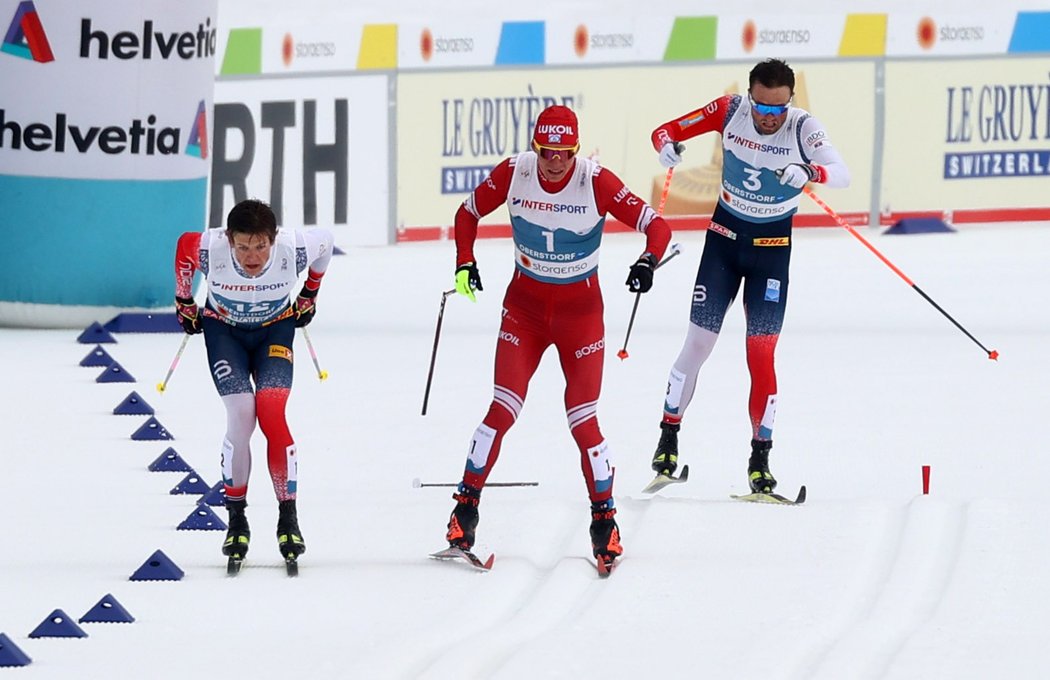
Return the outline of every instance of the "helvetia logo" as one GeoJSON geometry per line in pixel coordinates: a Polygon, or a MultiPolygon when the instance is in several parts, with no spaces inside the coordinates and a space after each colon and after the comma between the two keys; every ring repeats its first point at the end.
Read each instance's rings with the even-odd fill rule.
{"type": "Polygon", "coordinates": [[[4,38],[0,51],[22,58],[42,63],[54,61],[53,53],[34,4],[31,0],[24,0],[18,6],[4,38]]]}
{"type": "Polygon", "coordinates": [[[197,111],[190,129],[190,134],[186,149],[187,154],[203,159],[207,159],[208,155],[207,148],[207,132],[205,100],[200,100],[197,111]]]}
{"type": "Polygon", "coordinates": [[[216,51],[217,36],[209,17],[197,25],[196,31],[168,32],[156,29],[153,19],[143,20],[141,32],[121,31],[112,34],[104,29],[95,29],[92,18],[81,18],[79,56],[84,59],[93,58],[106,60],[111,57],[118,60],[131,60],[136,59],[149,60],[157,58],[167,60],[172,58],[186,60],[212,58],[216,51]]]}
{"type": "MultiPolygon", "coordinates": [[[[7,119],[5,109],[0,109],[0,149],[25,150],[30,152],[79,153],[83,154],[98,151],[111,156],[125,154],[153,156],[177,156],[182,148],[182,129],[158,124],[157,115],[150,114],[144,119],[134,118],[130,124],[102,126],[98,125],[84,126],[70,121],[67,113],[55,112],[53,124],[40,121],[23,122],[7,119]]],[[[185,154],[204,159],[208,158],[205,103],[202,99],[194,116],[185,150],[185,154]]]]}

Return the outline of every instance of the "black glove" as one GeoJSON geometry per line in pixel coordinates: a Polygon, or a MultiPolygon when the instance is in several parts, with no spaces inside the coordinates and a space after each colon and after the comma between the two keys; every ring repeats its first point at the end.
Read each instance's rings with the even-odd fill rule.
{"type": "Polygon", "coordinates": [[[190,335],[201,333],[203,329],[201,325],[198,307],[193,298],[182,298],[177,296],[175,300],[176,314],[177,320],[185,333],[190,335]]]}
{"type": "Polygon", "coordinates": [[[640,293],[648,292],[652,287],[654,272],[656,265],[655,257],[649,253],[644,253],[631,267],[626,282],[625,282],[631,292],[640,293]]]}
{"type": "Polygon", "coordinates": [[[470,262],[459,266],[456,270],[456,275],[455,280],[457,292],[466,296],[473,301],[475,301],[474,290],[483,291],[483,288],[478,269],[475,263],[470,262]]]}
{"type": "Polygon", "coordinates": [[[319,289],[310,290],[304,285],[292,306],[293,314],[295,318],[295,328],[303,327],[307,325],[312,321],[316,311],[316,297],[319,289]]]}

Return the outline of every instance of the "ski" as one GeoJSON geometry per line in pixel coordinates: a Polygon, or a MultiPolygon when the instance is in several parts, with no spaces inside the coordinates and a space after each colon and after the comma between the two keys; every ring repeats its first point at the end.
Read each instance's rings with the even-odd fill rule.
{"type": "Polygon", "coordinates": [[[297,577],[299,574],[299,569],[297,561],[297,556],[293,554],[285,555],[285,562],[286,572],[289,577],[297,577]]]}
{"type": "Polygon", "coordinates": [[[650,494],[654,494],[670,484],[683,483],[688,480],[689,470],[689,465],[684,465],[679,476],[675,477],[669,474],[660,473],[644,488],[642,489],[642,493],[650,494]]]}
{"type": "Polygon", "coordinates": [[[238,555],[234,555],[229,557],[227,565],[227,576],[233,577],[238,575],[244,560],[243,556],[238,555]]]}
{"type": "Polygon", "coordinates": [[[615,558],[597,557],[595,563],[599,577],[603,579],[608,578],[614,571],[618,563],[615,558]]]}
{"type": "Polygon", "coordinates": [[[757,492],[744,495],[731,495],[730,497],[736,500],[748,502],[794,505],[799,505],[805,502],[807,495],[806,487],[803,484],[794,500],[775,493],[765,493],[757,492]]]}
{"type": "Polygon", "coordinates": [[[430,558],[444,561],[453,560],[461,560],[467,563],[474,568],[483,571],[487,571],[491,569],[494,561],[494,554],[490,554],[487,560],[483,561],[472,552],[451,545],[449,548],[430,554],[430,558]]]}

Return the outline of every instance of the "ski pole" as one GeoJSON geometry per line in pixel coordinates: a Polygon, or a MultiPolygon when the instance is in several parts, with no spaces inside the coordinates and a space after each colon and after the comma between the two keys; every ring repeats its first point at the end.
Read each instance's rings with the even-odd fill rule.
{"type": "MultiPolygon", "coordinates": [[[[538,482],[487,482],[484,487],[528,487],[539,486],[538,482]]],[[[414,478],[412,482],[413,488],[434,487],[458,487],[458,483],[424,483],[418,478],[414,478]]]]}
{"type": "Polygon", "coordinates": [[[301,329],[318,376],[319,380],[323,382],[328,378],[328,372],[320,368],[318,359],[306,327],[304,325],[301,329]]]}
{"type": "Polygon", "coordinates": [[[807,186],[803,186],[803,192],[808,196],[841,226],[857,239],[904,281],[950,321],[985,352],[990,360],[998,360],[998,350],[989,350],[939,305],[866,239],[861,235],[816,194],[807,186]]]}
{"type": "MultiPolygon", "coordinates": [[[[636,296],[631,314],[627,331],[622,348],[617,352],[617,356],[622,360],[626,359],[629,355],[626,349],[632,329],[641,296],[640,291],[636,296]]],[[[672,252],[657,264],[654,270],[658,269],[675,257],[681,253],[678,243],[670,245],[672,252]]]]}
{"type": "MultiPolygon", "coordinates": [[[[622,360],[628,358],[629,354],[627,353],[626,348],[634,321],[641,296],[641,292],[638,292],[635,299],[624,344],[616,355],[622,360]]],[[[657,210],[657,214],[662,216],[666,204],[673,175],[674,166],[670,166],[667,170],[660,201],[657,210]]],[[[673,245],[672,248],[674,252],[657,265],[657,268],[672,257],[678,254],[677,249],[677,245],[673,245]]],[[[682,144],[675,143],[675,149],[678,154],[685,148],[682,144]]]]}
{"type": "Polygon", "coordinates": [[[421,415],[425,416],[427,412],[427,407],[435,365],[438,346],[444,311],[448,297],[456,292],[455,288],[447,291],[443,291],[436,324],[433,346],[422,407],[421,415]]]}
{"type": "Polygon", "coordinates": [[[190,337],[190,334],[184,334],[181,344],[171,364],[163,381],[157,384],[156,388],[159,393],[163,394],[170,379],[179,362],[190,337]]]}
{"type": "MultiPolygon", "coordinates": [[[[662,216],[666,203],[668,197],[674,169],[674,166],[668,168],[666,175],[661,197],[657,211],[658,215],[662,216]]],[[[682,145],[676,145],[676,149],[681,146],[682,145]]]]}

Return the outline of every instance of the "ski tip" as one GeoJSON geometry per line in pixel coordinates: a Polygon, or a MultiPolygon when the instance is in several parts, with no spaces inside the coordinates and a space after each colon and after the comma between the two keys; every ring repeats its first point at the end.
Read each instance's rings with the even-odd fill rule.
{"type": "Polygon", "coordinates": [[[482,569],[489,570],[492,568],[494,561],[495,556],[493,552],[481,565],[482,569]]]}
{"type": "Polygon", "coordinates": [[[798,504],[804,503],[807,497],[807,490],[805,485],[802,485],[796,498],[795,503],[798,504]]]}
{"type": "Polygon", "coordinates": [[[606,560],[601,557],[597,557],[595,563],[599,577],[603,579],[608,578],[616,567],[616,563],[614,559],[606,560]]]}
{"type": "Polygon", "coordinates": [[[689,475],[689,468],[688,464],[683,465],[679,478],[683,482],[687,480],[689,475]]]}

